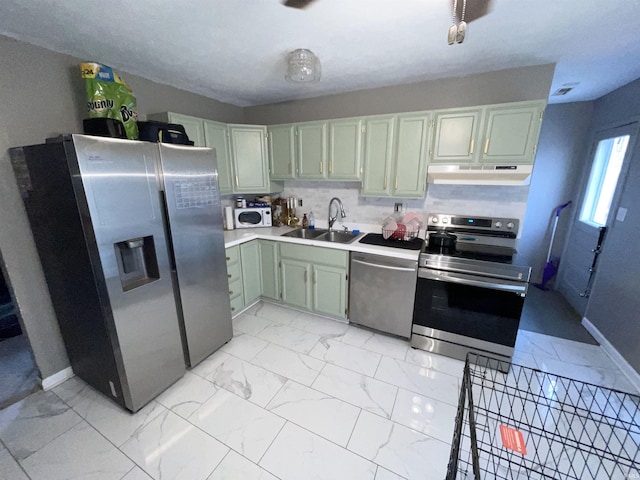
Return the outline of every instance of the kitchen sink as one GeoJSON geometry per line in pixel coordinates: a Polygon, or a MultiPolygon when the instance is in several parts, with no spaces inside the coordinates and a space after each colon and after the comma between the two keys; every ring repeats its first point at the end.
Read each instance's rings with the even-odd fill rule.
{"type": "Polygon", "coordinates": [[[324,229],[299,229],[299,228],[283,234],[280,236],[287,237],[304,239],[340,243],[350,243],[356,239],[359,235],[348,232],[336,231],[331,231],[324,229]]]}
{"type": "Polygon", "coordinates": [[[356,239],[358,235],[351,233],[347,232],[333,231],[328,231],[321,236],[316,239],[318,240],[339,243],[350,243],[356,239]]]}
{"type": "Polygon", "coordinates": [[[306,239],[317,239],[321,236],[328,232],[328,230],[322,229],[302,229],[298,228],[283,234],[280,236],[288,237],[306,239]]]}

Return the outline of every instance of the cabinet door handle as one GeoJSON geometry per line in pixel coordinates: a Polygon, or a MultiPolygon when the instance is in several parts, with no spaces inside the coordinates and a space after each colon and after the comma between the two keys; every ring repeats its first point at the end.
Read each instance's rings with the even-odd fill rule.
{"type": "Polygon", "coordinates": [[[490,141],[489,137],[487,137],[485,143],[484,150],[484,154],[486,154],[488,153],[489,141],[490,141]]]}
{"type": "Polygon", "coordinates": [[[333,160],[331,160],[329,164],[329,173],[332,173],[333,169],[333,160]]]}
{"type": "Polygon", "coordinates": [[[469,150],[469,155],[473,154],[474,150],[474,138],[471,138],[469,150]]]}
{"type": "Polygon", "coordinates": [[[398,178],[396,175],[394,185],[394,189],[396,189],[397,191],[398,187],[398,178]]]}
{"type": "Polygon", "coordinates": [[[305,270],[304,277],[304,282],[307,283],[307,274],[308,274],[307,270],[305,270]]]}
{"type": "Polygon", "coordinates": [[[227,256],[226,259],[226,261],[229,261],[230,259],[231,258],[227,256]]]}
{"type": "Polygon", "coordinates": [[[383,189],[386,189],[387,187],[387,179],[386,174],[384,178],[383,189]]]}
{"type": "Polygon", "coordinates": [[[233,291],[229,291],[229,295],[233,295],[234,292],[233,291]]]}
{"type": "Polygon", "coordinates": [[[323,163],[324,162],[320,161],[320,172],[322,175],[323,171],[323,163]]]}
{"type": "Polygon", "coordinates": [[[235,175],[236,186],[239,186],[238,175],[235,175]]]}
{"type": "Polygon", "coordinates": [[[316,284],[317,282],[317,271],[314,271],[313,276],[313,284],[316,284]]]}
{"type": "Polygon", "coordinates": [[[232,275],[230,274],[228,274],[228,278],[232,278],[232,275]]]}

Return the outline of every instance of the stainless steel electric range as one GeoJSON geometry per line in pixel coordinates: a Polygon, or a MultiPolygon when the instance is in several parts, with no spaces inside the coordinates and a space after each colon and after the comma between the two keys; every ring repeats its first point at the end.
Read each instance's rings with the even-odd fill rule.
{"type": "Polygon", "coordinates": [[[529,266],[518,264],[516,246],[519,224],[518,219],[442,214],[429,214],[427,225],[427,241],[419,259],[418,277],[414,307],[411,342],[413,347],[464,360],[469,351],[511,360],[513,353],[531,271],[529,266]]]}

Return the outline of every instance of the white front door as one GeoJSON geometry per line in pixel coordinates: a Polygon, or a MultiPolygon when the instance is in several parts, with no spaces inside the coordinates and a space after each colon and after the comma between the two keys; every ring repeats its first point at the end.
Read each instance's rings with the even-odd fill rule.
{"type": "Polygon", "coordinates": [[[591,168],[589,176],[584,179],[579,207],[575,212],[564,253],[560,263],[558,289],[579,314],[584,315],[593,281],[597,272],[598,257],[606,241],[606,230],[615,218],[617,214],[619,191],[627,170],[630,156],[637,136],[638,123],[631,124],[599,132],[595,136],[590,152],[591,160],[591,168]]]}

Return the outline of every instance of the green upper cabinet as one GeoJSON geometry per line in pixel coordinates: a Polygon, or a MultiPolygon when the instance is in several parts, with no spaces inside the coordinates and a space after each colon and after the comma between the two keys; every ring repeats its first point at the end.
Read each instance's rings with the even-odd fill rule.
{"type": "Polygon", "coordinates": [[[263,126],[241,125],[228,125],[235,177],[234,192],[241,193],[257,193],[270,191],[267,148],[266,143],[267,128],[263,126]]]}
{"type": "Polygon", "coordinates": [[[450,109],[434,112],[435,125],[431,162],[443,164],[528,164],[533,163],[543,112],[546,104],[545,100],[491,105],[469,109],[450,109]]]}
{"type": "Polygon", "coordinates": [[[426,113],[400,115],[389,117],[372,117],[366,120],[365,127],[365,138],[364,169],[362,195],[367,196],[380,196],[404,198],[420,198],[425,195],[426,183],[426,169],[429,151],[431,114],[426,113]]]}
{"type": "Polygon", "coordinates": [[[396,116],[385,116],[383,117],[371,117],[365,120],[364,163],[362,194],[366,196],[390,196],[389,181],[393,151],[394,132],[396,116]]]}
{"type": "Polygon", "coordinates": [[[234,176],[229,145],[229,138],[226,124],[207,120],[203,121],[205,145],[215,149],[218,168],[219,188],[221,194],[229,194],[233,192],[233,180],[234,176]]]}
{"type": "Polygon", "coordinates": [[[538,139],[545,102],[531,102],[526,104],[486,106],[484,144],[481,154],[483,163],[533,163],[538,139]]]}
{"type": "Polygon", "coordinates": [[[294,123],[287,125],[268,126],[269,152],[271,171],[271,179],[278,180],[284,180],[296,178],[295,131],[296,127],[294,123]]]}
{"type": "Polygon", "coordinates": [[[423,198],[426,191],[426,171],[430,136],[429,131],[431,123],[431,114],[419,114],[415,115],[407,114],[397,116],[397,134],[395,151],[393,184],[391,188],[391,196],[405,198],[423,198]]]}
{"type": "Polygon", "coordinates": [[[303,179],[324,179],[327,175],[327,122],[298,123],[296,141],[298,161],[298,168],[297,177],[303,179]]]}
{"type": "Polygon", "coordinates": [[[362,132],[363,120],[359,118],[353,119],[338,120],[329,122],[329,144],[328,167],[328,178],[339,180],[359,180],[361,171],[362,143],[362,132]]]}
{"type": "Polygon", "coordinates": [[[482,116],[482,108],[464,110],[448,110],[436,112],[434,116],[435,128],[432,162],[457,164],[464,163],[473,163],[480,132],[480,124],[482,116]]]}

